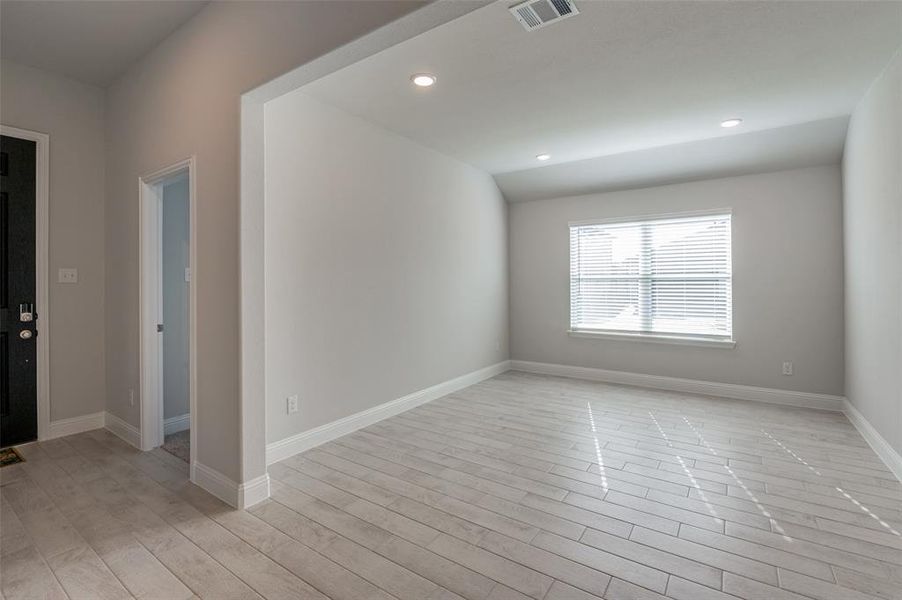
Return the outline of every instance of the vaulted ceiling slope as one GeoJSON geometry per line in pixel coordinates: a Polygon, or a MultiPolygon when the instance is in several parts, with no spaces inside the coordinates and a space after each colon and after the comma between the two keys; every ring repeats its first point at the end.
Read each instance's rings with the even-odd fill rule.
{"type": "Polygon", "coordinates": [[[148,52],[206,5],[209,0],[78,0],[58,1],[36,0],[3,0],[0,4],[0,57],[104,88],[130,65],[148,52]]]}
{"type": "Polygon", "coordinates": [[[651,186],[840,163],[849,119],[842,117],[765,130],[731,135],[598,157],[494,175],[497,185],[507,199],[513,201],[526,201],[651,186]]]}
{"type": "Polygon", "coordinates": [[[651,2],[575,0],[581,14],[528,33],[508,13],[509,2],[494,3],[305,86],[305,92],[346,111],[494,174],[509,200],[522,200],[670,180],[758,171],[776,164],[779,155],[788,166],[838,161],[841,154],[847,116],[902,42],[902,2],[815,1],[801,2],[651,2]],[[415,89],[408,78],[416,72],[434,73],[439,81],[428,89],[415,89]],[[722,129],[720,121],[737,116],[745,120],[739,128],[722,129]],[[536,154],[549,153],[552,159],[538,164],[536,154]]]}

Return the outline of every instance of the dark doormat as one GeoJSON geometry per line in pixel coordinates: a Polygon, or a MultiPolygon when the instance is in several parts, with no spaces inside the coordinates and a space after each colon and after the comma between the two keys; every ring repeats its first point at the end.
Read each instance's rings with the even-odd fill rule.
{"type": "Polygon", "coordinates": [[[190,430],[184,430],[179,432],[173,433],[165,436],[164,442],[162,449],[182,460],[186,463],[190,461],[190,430]]]}
{"type": "Polygon", "coordinates": [[[24,462],[24,460],[15,448],[7,448],[3,449],[0,449],[0,467],[4,467],[10,465],[24,462]]]}

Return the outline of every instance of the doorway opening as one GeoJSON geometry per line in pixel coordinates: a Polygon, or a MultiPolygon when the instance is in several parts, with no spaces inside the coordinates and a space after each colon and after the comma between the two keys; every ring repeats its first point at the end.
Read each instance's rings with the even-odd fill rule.
{"type": "Polygon", "coordinates": [[[192,157],[140,179],[141,329],[141,449],[145,451],[160,447],[190,465],[193,480],[197,444],[195,332],[196,313],[195,272],[195,182],[194,161],[192,157]]]}

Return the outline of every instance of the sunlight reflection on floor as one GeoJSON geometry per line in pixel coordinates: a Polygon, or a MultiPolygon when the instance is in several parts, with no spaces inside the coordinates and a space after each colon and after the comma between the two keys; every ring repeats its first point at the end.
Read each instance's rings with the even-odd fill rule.
{"type": "MultiPolygon", "coordinates": [[[[784,540],[792,543],[793,540],[785,531],[779,523],[762,505],[754,494],[750,491],[742,480],[736,475],[728,464],[723,464],[722,466],[743,490],[764,517],[769,519],[772,527],[776,532],[783,536],[784,540]]],[[[696,435],[705,448],[715,456],[719,456],[717,452],[708,443],[700,433],[685,416],[681,415],[684,421],[696,435]]]]}
{"type": "Polygon", "coordinates": [[[717,520],[720,520],[715,510],[702,489],[682,458],[676,453],[676,449],[658,422],[654,414],[650,410],[648,413],[668,447],[674,450],[674,455],[704,502],[712,516],[717,520]]]}
{"type": "Polygon", "coordinates": [[[602,489],[603,488],[606,493],[608,490],[608,486],[605,469],[603,458],[602,456],[600,443],[597,436],[597,432],[593,413],[591,403],[587,402],[588,413],[595,446],[596,456],[598,463],[600,472],[602,489]]]}
{"type": "MultiPolygon", "coordinates": [[[[826,487],[832,487],[844,497],[876,521],[883,527],[893,534],[902,537],[900,533],[843,489],[837,486],[830,485],[826,487]]],[[[810,471],[820,477],[824,477],[821,473],[807,462],[769,433],[762,429],[761,432],[784,451],[806,467],[810,471]]]]}

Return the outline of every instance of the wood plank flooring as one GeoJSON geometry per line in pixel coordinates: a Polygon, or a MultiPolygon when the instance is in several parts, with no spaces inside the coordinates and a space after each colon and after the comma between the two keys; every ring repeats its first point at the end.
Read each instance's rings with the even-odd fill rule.
{"type": "Polygon", "coordinates": [[[272,498],[246,511],[234,511],[187,481],[185,464],[161,450],[143,454],[103,430],[21,447],[27,462],[0,471],[0,590],[4,599],[59,598],[87,599],[290,598],[352,600],[582,600],[591,598],[705,600],[900,600],[902,595],[902,488],[843,415],[509,372],[271,466],[272,498]]]}

